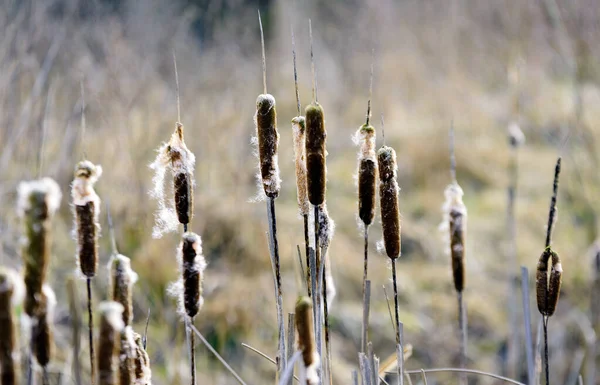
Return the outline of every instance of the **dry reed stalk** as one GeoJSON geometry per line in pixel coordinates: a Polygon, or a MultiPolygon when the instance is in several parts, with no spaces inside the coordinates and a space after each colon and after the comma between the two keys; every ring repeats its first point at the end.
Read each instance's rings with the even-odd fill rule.
{"type": "Polygon", "coordinates": [[[330,385],[332,384],[332,377],[331,344],[330,336],[329,309],[335,296],[336,291],[331,270],[331,263],[328,251],[335,229],[335,223],[330,217],[327,208],[326,201],[318,206],[319,240],[321,251],[322,260],[316,264],[320,269],[319,279],[322,284],[322,290],[319,291],[322,298],[323,321],[325,332],[325,364],[326,376],[330,385]]]}
{"type": "Polygon", "coordinates": [[[86,279],[87,293],[90,361],[92,384],[95,376],[94,367],[93,318],[91,280],[96,274],[98,259],[98,239],[100,227],[99,223],[100,199],[94,189],[94,185],[102,174],[102,167],[85,160],[77,164],[71,190],[71,194],[75,217],[75,226],[74,233],[77,243],[77,263],[83,275],[86,279]]]}
{"type": "Polygon", "coordinates": [[[403,348],[400,333],[399,310],[397,285],[396,260],[401,254],[401,232],[399,214],[399,206],[398,199],[399,187],[397,183],[397,172],[396,153],[394,149],[388,146],[384,146],[378,150],[378,165],[380,185],[380,205],[383,234],[384,246],[387,256],[391,259],[395,307],[395,323],[397,356],[398,362],[397,371],[399,384],[403,385],[403,348]]]}
{"type": "Polygon", "coordinates": [[[97,365],[98,371],[98,385],[117,385],[117,377],[115,374],[115,357],[119,351],[120,335],[125,326],[122,319],[123,306],[116,302],[103,302],[99,304],[100,318],[100,323],[99,328],[97,365]]]}
{"type": "Polygon", "coordinates": [[[546,385],[550,384],[549,373],[549,367],[548,338],[547,333],[549,317],[554,314],[559,297],[562,278],[562,267],[558,254],[551,249],[552,232],[555,221],[557,199],[559,178],[561,167],[561,158],[558,158],[555,168],[554,176],[553,189],[549,212],[549,217],[547,225],[545,248],[539,259],[537,266],[536,279],[536,292],[538,309],[543,318],[545,370],[546,378],[546,385]]]}
{"type": "Polygon", "coordinates": [[[525,137],[519,126],[516,122],[512,122],[508,127],[508,133],[510,149],[509,180],[507,206],[507,225],[508,241],[507,258],[510,262],[508,297],[507,303],[508,307],[511,334],[509,339],[508,348],[509,373],[512,373],[511,377],[514,377],[518,368],[519,354],[518,302],[517,298],[518,274],[517,235],[516,208],[516,200],[518,181],[518,155],[519,149],[525,142],[525,137]]]}
{"type": "Polygon", "coordinates": [[[134,332],[134,336],[135,348],[136,352],[134,360],[134,374],[135,378],[134,383],[136,385],[150,385],[151,381],[151,370],[149,357],[143,345],[142,337],[138,334],[134,332]]]}
{"type": "Polygon", "coordinates": [[[183,224],[185,232],[193,216],[193,190],[195,183],[193,174],[195,165],[195,156],[187,147],[184,140],[184,126],[177,121],[175,129],[168,143],[163,143],[157,151],[157,156],[155,160],[149,167],[154,170],[153,183],[153,188],[149,194],[157,200],[158,208],[155,214],[155,224],[153,230],[153,238],[160,238],[163,234],[177,230],[179,224],[183,224]],[[173,198],[172,203],[168,203],[165,197],[165,180],[167,169],[173,177],[173,198]]]}
{"type": "Polygon", "coordinates": [[[186,332],[189,339],[190,355],[190,364],[192,379],[192,384],[196,384],[195,357],[195,346],[194,337],[191,331],[194,318],[197,315],[203,304],[202,289],[203,277],[203,273],[206,268],[206,262],[202,252],[202,241],[199,235],[192,232],[187,232],[183,234],[181,243],[177,249],[177,259],[179,268],[180,278],[170,286],[169,292],[178,302],[178,313],[183,319],[186,326],[186,332]]]}
{"type": "Polygon", "coordinates": [[[4,385],[15,385],[19,383],[19,349],[17,344],[18,340],[16,335],[17,327],[15,320],[14,307],[18,306],[22,301],[25,289],[24,284],[20,276],[15,271],[2,267],[0,269],[0,382],[4,385]]]}
{"type": "MultiPolygon", "coordinates": [[[[359,128],[353,139],[359,147],[358,158],[358,216],[362,223],[364,232],[364,260],[363,283],[363,304],[366,299],[365,296],[366,282],[368,278],[368,229],[374,218],[375,212],[376,183],[377,171],[377,159],[375,151],[375,129],[367,122],[359,128]]],[[[369,322],[368,318],[363,318],[361,332],[361,352],[365,353],[366,344],[368,340],[368,326],[369,322]]],[[[369,120],[370,110],[367,114],[367,120],[369,120]]],[[[368,317],[368,312],[364,312],[363,314],[368,317]]],[[[370,109],[370,98],[369,100],[369,111],[370,109]]]]}
{"type": "Polygon", "coordinates": [[[73,358],[72,369],[75,385],[82,385],[81,376],[81,369],[79,360],[80,344],[80,331],[81,325],[80,321],[79,298],[77,294],[75,282],[73,277],[70,277],[67,282],[67,290],[69,306],[69,311],[71,319],[72,341],[71,341],[73,349],[73,358]]]}
{"type": "Polygon", "coordinates": [[[302,297],[296,302],[295,313],[297,341],[297,349],[302,352],[303,365],[301,365],[300,378],[300,384],[315,385],[319,384],[318,368],[320,359],[315,347],[315,338],[313,326],[313,322],[312,301],[307,297],[302,297]]]}
{"type": "Polygon", "coordinates": [[[261,37],[262,57],[263,91],[257,98],[255,120],[258,143],[259,168],[264,192],[267,197],[267,211],[269,226],[271,260],[273,265],[275,289],[278,331],[278,339],[277,374],[279,379],[286,367],[285,344],[285,335],[280,262],[275,209],[275,200],[279,194],[281,182],[279,174],[278,157],[279,134],[277,130],[277,119],[275,98],[267,92],[266,67],[266,60],[263,27],[259,11],[258,15],[261,37]]]}

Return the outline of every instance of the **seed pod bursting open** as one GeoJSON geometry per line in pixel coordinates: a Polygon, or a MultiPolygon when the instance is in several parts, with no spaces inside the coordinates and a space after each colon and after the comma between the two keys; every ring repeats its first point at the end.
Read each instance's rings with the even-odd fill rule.
{"type": "Polygon", "coordinates": [[[137,333],[134,333],[134,337],[136,352],[134,363],[135,385],[149,385],[151,382],[151,372],[149,356],[143,346],[142,336],[137,333]]]}
{"type": "Polygon", "coordinates": [[[401,246],[401,240],[398,197],[399,189],[396,178],[397,174],[396,153],[394,149],[388,146],[384,146],[378,150],[378,166],[380,182],[380,206],[384,245],[387,256],[392,259],[396,259],[400,256],[401,246]]]}
{"type": "Polygon", "coordinates": [[[318,384],[319,380],[317,371],[320,359],[316,349],[312,315],[312,301],[307,297],[302,297],[297,300],[295,311],[296,315],[295,319],[297,335],[297,348],[302,354],[304,375],[308,384],[313,385],[318,384]]]}
{"type": "Polygon", "coordinates": [[[319,244],[321,247],[328,248],[333,237],[335,230],[335,223],[330,217],[327,208],[326,202],[325,202],[318,206],[319,235],[319,244]]]}
{"type": "Polygon", "coordinates": [[[200,236],[192,232],[188,232],[183,235],[182,241],[177,250],[177,256],[180,273],[180,279],[171,285],[168,292],[178,301],[178,311],[181,316],[192,319],[197,315],[203,304],[202,289],[203,277],[203,273],[206,267],[206,262],[202,252],[202,242],[200,236]]]}
{"type": "Polygon", "coordinates": [[[308,215],[309,211],[309,204],[307,188],[307,173],[306,160],[305,137],[305,119],[303,116],[299,116],[292,119],[293,139],[293,144],[295,159],[295,168],[297,191],[297,196],[299,211],[300,215],[308,215]]]}
{"type": "Polygon", "coordinates": [[[306,134],[305,141],[307,174],[307,181],[308,197],[311,204],[316,205],[320,205],[325,201],[326,187],[326,134],[323,110],[321,105],[316,102],[308,105],[305,111],[306,121],[306,134]]]}
{"type": "Polygon", "coordinates": [[[373,221],[375,213],[375,206],[377,163],[375,148],[375,141],[376,135],[374,127],[365,123],[359,129],[354,137],[355,144],[359,146],[358,159],[358,209],[359,217],[365,226],[369,226],[373,221]]]}
{"type": "Polygon", "coordinates": [[[540,313],[544,316],[550,317],[554,314],[559,297],[562,278],[562,267],[560,259],[557,253],[553,251],[550,247],[547,247],[541,255],[537,265],[536,280],[536,293],[538,309],[540,313]]]}
{"type": "Polygon", "coordinates": [[[452,265],[453,277],[455,288],[458,292],[464,291],[465,281],[465,240],[467,232],[467,209],[462,200],[463,194],[462,188],[456,182],[451,184],[446,188],[445,193],[446,200],[443,207],[445,227],[449,230],[448,242],[452,265]]]}
{"type": "Polygon", "coordinates": [[[24,241],[22,251],[22,255],[24,266],[24,280],[26,291],[24,307],[25,313],[31,317],[37,316],[42,296],[42,288],[45,281],[50,260],[51,227],[51,220],[60,204],[61,192],[56,182],[48,177],[40,180],[20,183],[18,189],[18,214],[24,225],[24,241]]]}
{"type": "Polygon", "coordinates": [[[259,158],[259,165],[263,188],[267,197],[276,198],[279,194],[281,181],[280,179],[278,163],[278,153],[279,135],[277,129],[277,119],[275,98],[269,94],[262,94],[257,97],[255,119],[258,142],[259,158]]]}
{"type": "Polygon", "coordinates": [[[96,274],[98,257],[98,239],[100,228],[99,222],[100,204],[100,199],[94,189],[95,184],[102,174],[102,170],[101,166],[95,165],[91,162],[86,160],[78,163],[75,170],[75,177],[71,187],[71,193],[76,221],[74,233],[77,241],[77,261],[83,275],[89,278],[93,278],[96,274]]]}

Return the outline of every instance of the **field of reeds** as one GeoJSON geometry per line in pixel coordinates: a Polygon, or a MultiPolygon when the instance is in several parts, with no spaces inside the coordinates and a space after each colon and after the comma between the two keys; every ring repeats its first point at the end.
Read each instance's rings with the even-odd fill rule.
{"type": "Polygon", "coordinates": [[[596,1],[541,0],[537,2],[425,1],[257,1],[5,1],[0,6],[0,341],[0,380],[2,384],[113,384],[292,383],[292,369],[299,382],[334,384],[500,384],[598,384],[600,380],[600,301],[600,242],[598,157],[600,84],[600,17],[596,1]]]}

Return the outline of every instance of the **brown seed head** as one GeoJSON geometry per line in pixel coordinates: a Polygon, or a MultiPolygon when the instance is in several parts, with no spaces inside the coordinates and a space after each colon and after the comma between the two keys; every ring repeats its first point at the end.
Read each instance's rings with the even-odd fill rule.
{"type": "Polygon", "coordinates": [[[370,125],[365,124],[361,126],[354,137],[355,143],[359,146],[358,161],[358,205],[359,217],[365,226],[369,226],[373,221],[375,213],[375,198],[377,166],[376,164],[377,160],[375,150],[375,129],[370,125]]]}
{"type": "Polygon", "coordinates": [[[465,240],[467,232],[467,209],[462,200],[463,194],[462,188],[455,182],[447,186],[445,193],[446,200],[443,207],[444,217],[444,224],[443,228],[449,231],[448,243],[453,275],[455,289],[459,292],[463,292],[465,285],[465,249],[465,240]]]}
{"type": "Polygon", "coordinates": [[[31,317],[35,317],[39,309],[42,296],[42,288],[45,280],[50,259],[51,229],[51,220],[60,203],[61,195],[58,185],[52,179],[46,178],[41,180],[29,182],[23,182],[19,185],[18,192],[19,198],[18,211],[24,225],[25,240],[22,250],[22,256],[24,264],[24,277],[26,292],[24,308],[26,313],[31,317]]]}
{"type": "Polygon", "coordinates": [[[123,321],[126,326],[130,326],[133,318],[132,301],[132,289],[133,285],[137,280],[137,275],[131,268],[131,262],[129,258],[119,254],[117,254],[112,256],[109,266],[110,272],[111,294],[112,300],[121,304],[124,308],[123,315],[123,321]]]}
{"type": "Polygon", "coordinates": [[[313,326],[312,309],[312,301],[307,297],[300,297],[296,303],[295,312],[296,316],[295,316],[297,336],[297,347],[302,353],[303,360],[305,367],[313,366],[315,355],[315,339],[313,326]]]}
{"type": "Polygon", "coordinates": [[[258,142],[259,158],[259,166],[264,192],[268,197],[275,198],[279,195],[281,181],[280,180],[278,162],[278,153],[279,135],[277,129],[277,124],[276,105],[275,98],[269,94],[262,94],[258,96],[256,104],[256,113],[255,118],[258,142]]]}
{"type": "Polygon", "coordinates": [[[297,198],[300,215],[308,215],[309,211],[309,204],[307,188],[307,175],[306,160],[305,137],[305,119],[303,116],[299,116],[292,119],[293,139],[293,143],[295,159],[295,168],[297,191],[297,198]]]}
{"type": "Polygon", "coordinates": [[[399,188],[396,179],[397,170],[396,161],[396,152],[390,147],[384,146],[378,152],[378,165],[380,181],[380,205],[384,244],[387,256],[392,259],[399,258],[401,251],[401,231],[399,215],[399,207],[398,198],[399,188]]]}
{"type": "Polygon", "coordinates": [[[122,316],[123,309],[122,305],[116,302],[104,302],[99,305],[100,315],[99,336],[97,345],[97,361],[98,385],[116,385],[117,381],[117,377],[115,374],[115,356],[119,350],[121,332],[124,327],[122,316]]]}
{"type": "Polygon", "coordinates": [[[136,355],[136,346],[132,329],[130,326],[126,326],[120,333],[120,345],[118,358],[119,362],[119,385],[131,385],[135,377],[134,367],[134,362],[136,355]]]}
{"type": "Polygon", "coordinates": [[[206,262],[202,253],[202,242],[200,237],[196,234],[192,232],[188,232],[183,235],[182,241],[177,250],[177,257],[181,276],[179,280],[172,284],[169,288],[169,294],[176,298],[178,302],[178,311],[180,315],[192,319],[197,315],[203,304],[202,289],[203,277],[203,273],[206,267],[206,262]]]}
{"type": "Polygon", "coordinates": [[[325,202],[318,206],[319,235],[319,244],[321,247],[328,248],[335,231],[335,223],[330,217],[327,208],[326,202],[325,202]]]}
{"type": "Polygon", "coordinates": [[[538,309],[543,316],[551,317],[555,311],[559,297],[562,278],[562,266],[558,254],[548,246],[541,255],[537,265],[536,280],[536,292],[538,309]]]}
{"type": "Polygon", "coordinates": [[[322,106],[316,102],[308,105],[305,111],[306,121],[306,135],[305,142],[307,173],[307,183],[308,195],[310,203],[314,205],[319,205],[325,201],[326,187],[326,133],[322,106]]]}
{"type": "Polygon", "coordinates": [[[100,227],[99,223],[100,199],[94,189],[94,185],[102,173],[102,168],[88,161],[82,161],[77,164],[71,192],[75,216],[75,233],[77,244],[78,263],[82,273],[88,278],[96,276],[98,256],[98,239],[100,227]]]}
{"type": "Polygon", "coordinates": [[[41,303],[38,316],[33,320],[32,333],[33,352],[37,361],[40,366],[45,367],[49,364],[52,356],[53,335],[52,330],[52,316],[56,301],[55,294],[49,286],[44,285],[41,303]]]}
{"type": "Polygon", "coordinates": [[[15,317],[13,312],[13,308],[18,301],[18,293],[22,291],[23,284],[17,273],[9,269],[2,267],[0,270],[0,383],[12,385],[18,384],[19,374],[19,370],[18,366],[19,360],[19,350],[17,344],[15,317]]]}
{"type": "Polygon", "coordinates": [[[151,373],[150,362],[149,357],[143,346],[142,337],[138,334],[134,332],[134,337],[136,353],[134,361],[134,365],[135,385],[149,385],[151,380],[151,373]]]}

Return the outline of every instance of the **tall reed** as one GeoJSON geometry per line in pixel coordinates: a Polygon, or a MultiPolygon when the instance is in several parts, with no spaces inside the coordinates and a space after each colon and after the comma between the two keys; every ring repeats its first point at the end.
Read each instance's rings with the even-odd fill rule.
{"type": "Polygon", "coordinates": [[[120,339],[121,333],[125,326],[122,319],[123,307],[120,303],[109,301],[111,302],[103,302],[99,304],[100,320],[98,342],[98,355],[97,359],[98,377],[98,385],[116,385],[118,381],[115,372],[115,357],[119,351],[120,339]]]}
{"type": "Polygon", "coordinates": [[[92,295],[91,280],[95,277],[98,263],[98,240],[100,228],[99,222],[100,204],[100,199],[93,187],[102,174],[102,167],[86,160],[78,163],[75,169],[75,173],[71,188],[71,195],[75,220],[74,234],[77,244],[77,264],[86,280],[87,288],[89,352],[92,384],[95,376],[94,367],[95,363],[94,354],[93,329],[92,295]]]}
{"type": "Polygon", "coordinates": [[[0,382],[4,385],[15,385],[19,383],[19,360],[20,362],[17,332],[18,327],[16,323],[14,308],[21,304],[25,290],[23,281],[16,271],[4,267],[0,267],[0,382]]]}
{"type": "Polygon", "coordinates": [[[399,204],[398,200],[399,188],[397,181],[397,172],[396,153],[394,149],[388,146],[384,146],[379,149],[377,154],[378,159],[380,207],[385,252],[391,261],[395,306],[395,320],[397,365],[398,383],[403,385],[403,342],[400,335],[399,309],[397,283],[396,261],[401,255],[401,231],[399,213],[399,204]]]}
{"type": "Polygon", "coordinates": [[[264,34],[260,12],[258,14],[261,37],[262,57],[263,91],[257,98],[255,115],[256,135],[258,143],[259,171],[263,189],[267,199],[267,213],[269,225],[271,260],[273,266],[277,315],[278,333],[277,373],[279,379],[286,367],[285,344],[285,334],[281,274],[275,207],[275,200],[279,194],[281,183],[279,174],[278,157],[279,134],[277,130],[277,119],[275,98],[267,92],[266,62],[264,34]]]}
{"type": "Polygon", "coordinates": [[[536,293],[538,309],[543,319],[544,345],[544,359],[545,365],[546,385],[550,385],[549,370],[548,335],[547,331],[549,318],[554,314],[559,297],[563,271],[559,256],[551,247],[552,233],[555,221],[558,190],[559,177],[561,169],[561,158],[559,157],[556,163],[554,175],[553,190],[550,206],[546,234],[545,248],[541,255],[537,264],[536,281],[536,293]]]}

